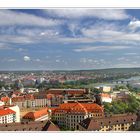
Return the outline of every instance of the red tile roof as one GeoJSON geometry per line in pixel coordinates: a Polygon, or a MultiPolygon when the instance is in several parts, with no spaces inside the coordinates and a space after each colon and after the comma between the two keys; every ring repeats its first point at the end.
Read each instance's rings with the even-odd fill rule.
{"type": "Polygon", "coordinates": [[[7,102],[11,99],[8,97],[3,97],[2,96],[1,101],[6,102],[7,102]]]}
{"type": "Polygon", "coordinates": [[[3,116],[11,114],[15,114],[16,112],[8,108],[4,109],[0,109],[0,116],[3,116]]]}
{"type": "Polygon", "coordinates": [[[46,92],[49,94],[64,94],[62,93],[67,94],[84,94],[85,93],[85,89],[50,89],[46,92]]]}
{"type": "Polygon", "coordinates": [[[14,97],[12,98],[12,102],[21,102],[25,101],[25,100],[24,96],[17,96],[19,97],[14,97]]]}
{"type": "Polygon", "coordinates": [[[61,112],[74,113],[80,112],[81,113],[95,112],[99,112],[102,113],[103,112],[103,108],[97,104],[93,103],[65,103],[61,104],[58,108],[52,110],[53,113],[57,112],[61,112]]]}
{"type": "Polygon", "coordinates": [[[28,119],[30,119],[34,120],[39,118],[48,114],[48,108],[47,108],[34,112],[29,112],[22,118],[28,119]]]}

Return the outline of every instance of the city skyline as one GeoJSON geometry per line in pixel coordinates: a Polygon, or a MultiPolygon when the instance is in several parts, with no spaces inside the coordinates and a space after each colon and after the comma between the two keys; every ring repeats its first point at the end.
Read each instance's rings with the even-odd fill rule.
{"type": "Polygon", "coordinates": [[[91,69],[119,68],[134,67],[140,67],[139,61],[140,59],[140,50],[139,46],[140,40],[140,15],[138,15],[140,10],[136,9],[85,9],[78,8],[74,9],[32,9],[0,10],[0,18],[2,19],[0,22],[0,70],[68,70],[91,69]]]}

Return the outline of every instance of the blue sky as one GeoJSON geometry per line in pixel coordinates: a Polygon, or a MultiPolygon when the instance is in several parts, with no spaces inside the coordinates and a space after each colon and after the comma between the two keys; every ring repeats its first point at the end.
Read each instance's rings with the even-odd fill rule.
{"type": "Polygon", "coordinates": [[[136,9],[84,9],[79,8],[75,9],[34,9],[10,10],[0,9],[0,70],[61,70],[94,69],[132,67],[140,67],[140,10],[136,9]]]}

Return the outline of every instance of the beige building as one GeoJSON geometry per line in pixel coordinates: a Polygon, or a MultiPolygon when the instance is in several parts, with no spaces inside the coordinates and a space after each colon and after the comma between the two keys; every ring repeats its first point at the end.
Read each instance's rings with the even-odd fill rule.
{"type": "Polygon", "coordinates": [[[79,131],[126,131],[130,130],[132,126],[134,126],[137,120],[137,115],[135,114],[119,114],[121,115],[116,115],[107,117],[97,118],[98,119],[94,118],[88,118],[80,122],[78,126],[79,131]]]}
{"type": "Polygon", "coordinates": [[[78,123],[87,118],[91,117],[95,118],[99,118],[104,116],[103,108],[100,106],[94,103],[64,103],[62,104],[58,107],[54,109],[52,109],[52,120],[56,121],[57,122],[59,126],[72,130],[76,130],[77,128],[77,123],[78,123]]]}
{"type": "Polygon", "coordinates": [[[96,88],[101,90],[101,92],[111,92],[112,88],[109,86],[98,86],[100,87],[96,87],[96,88]]]}

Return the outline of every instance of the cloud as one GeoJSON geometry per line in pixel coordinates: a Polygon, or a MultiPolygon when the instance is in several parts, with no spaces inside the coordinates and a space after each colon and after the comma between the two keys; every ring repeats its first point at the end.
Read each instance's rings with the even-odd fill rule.
{"type": "Polygon", "coordinates": [[[41,62],[41,60],[37,58],[37,59],[34,60],[37,62],[41,62]]]}
{"type": "Polygon", "coordinates": [[[127,56],[132,55],[130,56],[134,55],[134,56],[138,54],[136,53],[132,53],[134,52],[130,53],[126,53],[123,55],[129,55],[127,56]]]}
{"type": "Polygon", "coordinates": [[[75,49],[72,51],[79,52],[85,52],[98,51],[107,51],[118,50],[130,48],[130,46],[85,46],[77,49],[75,49]]]}
{"type": "Polygon", "coordinates": [[[7,50],[11,49],[8,45],[4,43],[0,43],[0,50],[7,50]]]}
{"type": "Polygon", "coordinates": [[[120,57],[116,59],[119,61],[131,61],[127,58],[123,57],[120,57]]]}
{"type": "Polygon", "coordinates": [[[61,61],[58,59],[55,60],[57,64],[58,63],[61,61]]]}
{"type": "Polygon", "coordinates": [[[123,20],[129,18],[129,15],[124,11],[126,10],[118,9],[84,9],[78,8],[74,9],[70,8],[72,9],[53,9],[45,10],[43,11],[51,16],[53,16],[61,18],[76,19],[88,17],[93,17],[101,19],[110,20],[123,20]]]}
{"type": "Polygon", "coordinates": [[[114,67],[119,68],[129,68],[140,67],[140,65],[139,64],[135,65],[137,64],[132,62],[133,63],[128,62],[130,63],[121,63],[112,65],[112,67],[116,68],[114,67]]]}
{"type": "Polygon", "coordinates": [[[30,61],[31,60],[29,56],[24,56],[23,60],[24,58],[24,61],[30,61]]]}
{"type": "Polygon", "coordinates": [[[43,27],[51,26],[55,26],[62,23],[62,21],[50,19],[45,18],[30,14],[19,12],[17,12],[9,10],[2,10],[1,8],[0,13],[0,19],[3,19],[1,20],[0,21],[0,26],[8,26],[17,25],[32,26],[42,26],[40,27],[44,26],[43,27]]]}
{"type": "Polygon", "coordinates": [[[128,25],[131,29],[136,30],[134,29],[140,28],[140,20],[135,20],[137,19],[130,21],[129,25],[128,25]]]}
{"type": "Polygon", "coordinates": [[[12,59],[8,59],[8,62],[16,62],[18,60],[16,59],[10,58],[12,59]]]}

